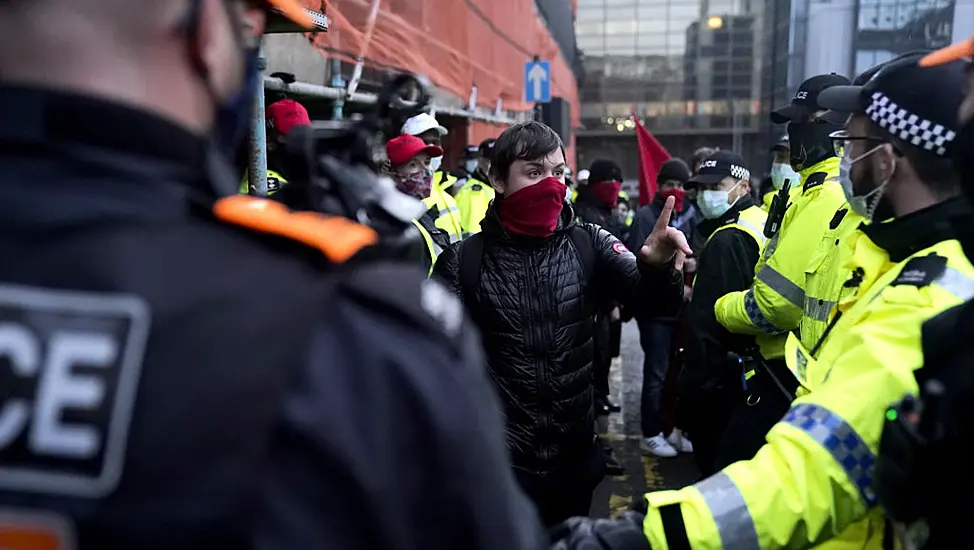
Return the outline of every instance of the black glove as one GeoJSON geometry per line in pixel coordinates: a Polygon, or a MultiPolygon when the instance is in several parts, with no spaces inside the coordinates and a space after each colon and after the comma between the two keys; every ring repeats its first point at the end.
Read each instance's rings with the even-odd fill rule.
{"type": "Polygon", "coordinates": [[[572,518],[551,529],[552,550],[652,550],[643,532],[644,515],[633,511],[627,511],[618,519],[595,519],[578,517],[572,518]]]}

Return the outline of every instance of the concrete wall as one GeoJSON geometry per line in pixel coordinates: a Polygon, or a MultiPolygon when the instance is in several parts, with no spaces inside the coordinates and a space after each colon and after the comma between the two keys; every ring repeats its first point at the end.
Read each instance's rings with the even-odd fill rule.
{"type": "Polygon", "coordinates": [[[295,75],[299,81],[320,85],[326,85],[329,77],[328,62],[323,52],[318,51],[312,47],[307,38],[300,34],[276,34],[267,36],[264,41],[264,54],[268,62],[268,74],[275,72],[287,72],[295,75]]]}

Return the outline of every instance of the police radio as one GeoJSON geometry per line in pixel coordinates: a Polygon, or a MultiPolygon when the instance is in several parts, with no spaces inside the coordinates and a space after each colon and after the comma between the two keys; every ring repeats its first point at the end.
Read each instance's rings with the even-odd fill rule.
{"type": "Polygon", "coordinates": [[[789,200],[789,192],[791,184],[790,179],[786,179],[782,187],[773,198],[770,207],[763,233],[768,238],[774,237],[780,229],[786,209],[787,209],[789,200]]]}
{"type": "Polygon", "coordinates": [[[387,161],[384,144],[401,121],[425,111],[429,106],[431,85],[425,77],[409,74],[400,74],[391,80],[378,94],[375,108],[358,119],[316,122],[310,127],[297,126],[287,136],[286,158],[290,184],[273,196],[293,209],[310,210],[351,219],[375,229],[385,242],[399,240],[423,242],[412,223],[427,210],[423,202],[399,192],[390,178],[383,174],[387,161]]]}
{"type": "Polygon", "coordinates": [[[941,380],[931,379],[924,383],[919,397],[909,396],[887,410],[875,468],[871,490],[891,521],[895,522],[897,534],[906,550],[970,547],[973,538],[969,530],[974,515],[969,504],[968,458],[967,452],[970,418],[957,419],[949,409],[946,386],[941,380]]]}

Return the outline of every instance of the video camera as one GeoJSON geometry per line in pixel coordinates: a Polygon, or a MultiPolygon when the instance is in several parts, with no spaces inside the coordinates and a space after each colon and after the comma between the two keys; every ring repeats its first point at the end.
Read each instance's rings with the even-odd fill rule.
{"type": "Polygon", "coordinates": [[[423,202],[397,191],[393,182],[384,172],[388,164],[384,146],[387,139],[395,135],[401,121],[425,111],[429,107],[431,85],[425,77],[409,74],[399,74],[385,85],[378,95],[375,108],[359,119],[318,122],[309,127],[296,126],[288,135],[285,157],[290,183],[273,197],[294,210],[310,210],[351,219],[375,229],[385,242],[422,240],[412,223],[427,210],[423,202]]]}

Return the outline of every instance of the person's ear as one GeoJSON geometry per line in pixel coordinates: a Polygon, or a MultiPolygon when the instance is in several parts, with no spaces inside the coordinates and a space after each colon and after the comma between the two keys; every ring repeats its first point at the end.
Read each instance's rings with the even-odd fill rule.
{"type": "Polygon", "coordinates": [[[491,187],[499,194],[504,194],[507,188],[506,183],[501,180],[497,175],[492,172],[488,176],[490,183],[491,187]]]}

